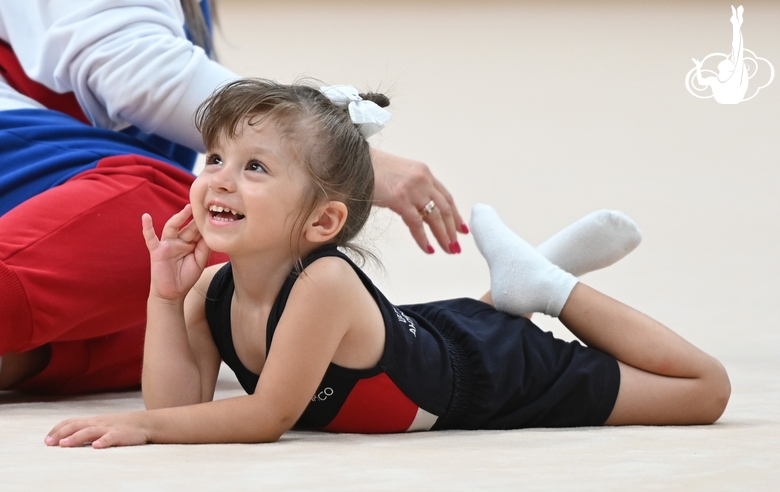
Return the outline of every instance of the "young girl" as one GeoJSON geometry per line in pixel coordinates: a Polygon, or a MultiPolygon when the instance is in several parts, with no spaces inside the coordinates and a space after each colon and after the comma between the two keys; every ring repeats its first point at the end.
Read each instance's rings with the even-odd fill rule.
{"type": "MultiPolygon", "coordinates": [[[[393,306],[338,248],[356,248],[350,243],[368,217],[372,201],[373,176],[366,136],[381,127],[387,116],[370,100],[387,101],[342,87],[320,90],[304,86],[285,86],[259,80],[242,80],[220,89],[199,109],[198,124],[209,152],[206,167],[192,186],[189,205],[167,222],[158,240],[148,215],[142,221],[152,264],[143,376],[143,396],[148,411],[70,420],[58,424],[44,440],[48,445],[105,447],[149,443],[275,442],[292,426],[338,432],[394,432],[435,429],[480,429],[641,424],[702,424],[716,421],[726,406],[731,388],[723,366],[654,320],[578,282],[506,228],[489,207],[475,206],[471,224],[476,241],[490,266],[492,291],[481,300],[460,299],[408,306],[393,306]],[[557,317],[587,346],[557,340],[525,318],[499,311],[490,302],[514,315],[541,312],[557,317]],[[212,402],[220,364],[224,359],[249,395],[212,402]],[[211,249],[229,254],[231,263],[204,268],[211,249]]],[[[609,263],[637,244],[630,224],[617,214],[607,214],[588,240],[620,244],[609,263]]],[[[582,256],[590,268],[600,263],[596,248],[582,256]]],[[[552,240],[544,249],[553,257],[559,249],[552,240]]],[[[424,207],[421,214],[438,212],[435,204],[424,207]]],[[[584,227],[573,226],[576,237],[584,227]]]]}

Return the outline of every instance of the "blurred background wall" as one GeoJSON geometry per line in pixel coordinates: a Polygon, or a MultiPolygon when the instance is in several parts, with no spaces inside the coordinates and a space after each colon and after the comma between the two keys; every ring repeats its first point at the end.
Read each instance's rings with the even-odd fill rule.
{"type": "MultiPolygon", "coordinates": [[[[616,266],[584,277],[584,281],[656,317],[726,362],[777,361],[774,349],[780,341],[775,309],[779,292],[780,186],[780,81],[776,80],[750,101],[728,106],[690,95],[684,81],[695,59],[731,51],[731,3],[724,1],[383,1],[221,0],[217,47],[221,61],[238,73],[290,82],[309,75],[329,84],[345,83],[390,94],[393,120],[371,143],[382,149],[425,162],[453,194],[465,219],[474,203],[492,204],[512,228],[534,245],[585,214],[600,208],[619,209],[634,218],[645,234],[644,243],[616,266]]],[[[438,250],[430,257],[418,250],[399,218],[380,210],[373,218],[363,241],[381,257],[383,268],[369,267],[369,272],[391,300],[401,303],[462,296],[479,296],[488,288],[488,271],[470,237],[461,237],[463,255],[449,256],[438,250]]],[[[780,1],[746,1],[742,30],[745,46],[780,69],[780,1]]],[[[534,320],[563,337],[569,336],[554,320],[537,315],[534,320]]],[[[768,76],[765,68],[755,79],[768,76]]]]}

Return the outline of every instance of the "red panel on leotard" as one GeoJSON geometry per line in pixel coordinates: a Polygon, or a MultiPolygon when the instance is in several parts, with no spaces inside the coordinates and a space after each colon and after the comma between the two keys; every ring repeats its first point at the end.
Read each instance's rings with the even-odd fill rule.
{"type": "Polygon", "coordinates": [[[386,433],[405,432],[411,425],[415,418],[419,407],[415,404],[405,395],[401,391],[386,374],[383,373],[370,378],[360,380],[355,386],[332,422],[326,426],[323,430],[334,432],[373,433],[386,433]]]}

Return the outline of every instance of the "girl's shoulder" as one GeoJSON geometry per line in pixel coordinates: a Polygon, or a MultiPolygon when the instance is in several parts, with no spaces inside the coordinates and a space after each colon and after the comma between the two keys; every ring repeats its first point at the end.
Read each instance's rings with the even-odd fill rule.
{"type": "Polygon", "coordinates": [[[376,303],[363,282],[356,266],[343,256],[323,256],[306,265],[295,281],[289,296],[289,303],[298,308],[302,302],[312,307],[317,306],[321,309],[337,313],[343,322],[350,320],[359,321],[359,317],[368,309],[376,309],[376,303]]]}
{"type": "Polygon", "coordinates": [[[316,259],[305,267],[298,277],[296,283],[296,287],[300,284],[305,286],[305,289],[328,295],[343,294],[345,290],[350,290],[364,287],[352,265],[340,256],[325,256],[316,259]]]}
{"type": "MultiPolygon", "coordinates": [[[[352,369],[374,368],[384,353],[385,335],[385,323],[380,307],[364,283],[359,269],[342,256],[326,256],[317,259],[307,265],[298,277],[290,293],[288,307],[285,311],[286,320],[282,319],[279,326],[285,321],[285,329],[296,332],[301,340],[317,340],[317,356],[341,367],[352,369]]],[[[312,352],[305,355],[304,360],[313,359],[316,355],[312,352]]],[[[318,374],[318,381],[322,379],[322,374],[318,374]]]]}

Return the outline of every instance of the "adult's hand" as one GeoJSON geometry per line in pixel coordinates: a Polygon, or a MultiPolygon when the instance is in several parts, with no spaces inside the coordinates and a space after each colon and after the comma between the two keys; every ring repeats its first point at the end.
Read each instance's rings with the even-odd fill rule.
{"type": "Polygon", "coordinates": [[[428,167],[423,163],[396,156],[376,149],[372,149],[372,159],[375,171],[375,205],[389,208],[400,215],[420,248],[430,255],[434,250],[429,241],[424,227],[426,223],[439,244],[446,253],[461,253],[461,248],[458,242],[457,233],[468,233],[468,228],[461,217],[452,197],[445,187],[435,178],[428,167]]]}

